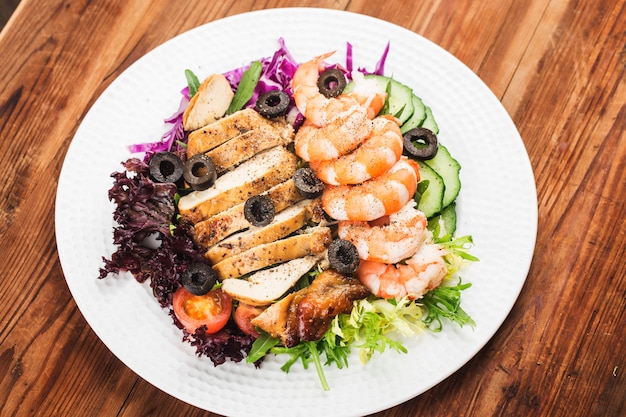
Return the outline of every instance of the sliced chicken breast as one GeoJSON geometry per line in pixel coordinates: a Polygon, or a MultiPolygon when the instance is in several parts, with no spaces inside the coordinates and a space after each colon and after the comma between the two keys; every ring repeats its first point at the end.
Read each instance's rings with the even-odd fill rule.
{"type": "Polygon", "coordinates": [[[360,283],[358,279],[344,275],[330,269],[324,271],[315,278],[310,286],[289,294],[282,299],[271,305],[251,321],[253,325],[267,332],[272,336],[280,339],[283,345],[287,347],[293,347],[303,340],[308,341],[320,339],[328,329],[333,318],[338,314],[351,312],[354,301],[367,297],[370,293],[368,289],[360,283]]]}
{"type": "Polygon", "coordinates": [[[179,211],[184,220],[195,224],[245,201],[253,195],[259,194],[292,177],[296,169],[297,157],[282,146],[278,146],[258,154],[235,169],[226,173],[218,178],[213,187],[203,191],[194,191],[182,197],[178,205],[179,211]]]}
{"type": "Polygon", "coordinates": [[[310,220],[313,215],[313,210],[311,206],[315,200],[303,200],[295,205],[278,212],[270,224],[261,227],[251,226],[248,230],[234,234],[211,248],[206,252],[205,256],[210,262],[214,264],[258,245],[271,242],[285,237],[303,227],[310,220]]]}
{"type": "Polygon", "coordinates": [[[255,306],[262,306],[270,304],[281,297],[298,282],[298,280],[315,266],[318,261],[318,256],[310,255],[289,261],[274,267],[257,272],[248,277],[248,279],[231,278],[223,280],[222,290],[238,301],[255,306]]]}
{"type": "MultiPolygon", "coordinates": [[[[193,237],[197,245],[203,248],[208,249],[230,235],[250,227],[250,223],[245,219],[244,212],[244,202],[195,224],[193,230],[193,237]]],[[[273,187],[262,194],[267,195],[274,204],[275,211],[279,212],[303,199],[302,195],[297,190],[292,178],[273,187]]]]}
{"type": "Polygon", "coordinates": [[[280,130],[264,127],[248,131],[229,140],[221,145],[206,153],[212,160],[214,164],[218,175],[222,174],[223,172],[236,166],[247,160],[260,152],[273,147],[281,145],[285,146],[293,141],[293,136],[289,136],[281,135],[280,130]]]}
{"type": "Polygon", "coordinates": [[[259,315],[251,320],[251,324],[262,329],[273,337],[280,338],[284,346],[287,341],[287,333],[286,331],[288,315],[290,306],[297,293],[290,293],[275,303],[272,304],[259,315]]]}
{"type": "Polygon", "coordinates": [[[224,75],[220,74],[213,74],[205,79],[199,87],[196,93],[191,99],[183,114],[183,124],[186,131],[195,130],[214,122],[218,119],[224,116],[230,104],[234,94],[230,85],[224,75]]]}
{"type": "Polygon", "coordinates": [[[255,271],[274,265],[309,255],[320,254],[328,247],[332,240],[330,228],[326,227],[314,227],[303,233],[269,243],[259,245],[215,264],[213,267],[220,279],[236,278],[255,271]]]}
{"type": "Polygon", "coordinates": [[[262,128],[266,128],[274,130],[282,137],[293,137],[293,127],[282,119],[270,120],[265,118],[253,109],[247,108],[234,113],[191,132],[188,137],[187,156],[190,157],[199,153],[205,153],[235,137],[249,131],[262,128]]]}

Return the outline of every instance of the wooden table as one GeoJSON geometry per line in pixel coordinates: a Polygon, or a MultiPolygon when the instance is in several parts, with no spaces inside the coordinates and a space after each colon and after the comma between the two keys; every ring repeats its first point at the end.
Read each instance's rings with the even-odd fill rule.
{"type": "Polygon", "coordinates": [[[0,202],[0,295],[0,416],[63,416],[212,415],[157,390],[121,363],[99,340],[83,318],[66,285],[55,246],[54,201],[58,177],[67,148],[86,111],[113,79],[149,50],[183,31],[223,17],[262,8],[309,6],[341,9],[374,16],[407,28],[441,45],[475,71],[495,93],[518,126],[531,160],[537,182],[539,221],[536,249],[528,279],[513,310],[493,339],[461,370],[422,395],[376,416],[611,416],[626,415],[626,141],[626,46],[626,1],[489,0],[359,1],[336,0],[296,1],[147,1],[135,0],[47,1],[23,0],[0,36],[0,157],[5,171],[0,202]]]}

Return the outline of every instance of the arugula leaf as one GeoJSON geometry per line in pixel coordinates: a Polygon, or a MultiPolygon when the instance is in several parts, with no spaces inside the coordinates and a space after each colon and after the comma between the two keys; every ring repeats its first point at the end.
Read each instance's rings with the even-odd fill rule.
{"type": "Polygon", "coordinates": [[[264,356],[274,347],[280,342],[280,340],[271,336],[267,332],[260,331],[260,336],[254,341],[250,351],[246,359],[246,363],[253,363],[258,361],[264,356]]]}
{"type": "Polygon", "coordinates": [[[260,77],[262,70],[262,65],[260,61],[255,61],[251,63],[249,68],[243,74],[233,98],[228,109],[227,108],[226,115],[231,114],[241,109],[249,101],[253,94],[260,77]]]}
{"type": "Polygon", "coordinates": [[[189,97],[190,99],[196,94],[200,84],[199,80],[192,70],[186,69],[184,73],[188,84],[189,92],[189,97]]]}
{"type": "Polygon", "coordinates": [[[281,354],[287,354],[291,358],[280,368],[286,373],[288,373],[292,365],[300,359],[303,365],[304,369],[308,369],[309,362],[313,362],[315,367],[323,389],[327,391],[331,390],[323,371],[323,366],[321,360],[321,355],[324,351],[321,341],[302,341],[297,345],[290,348],[279,346],[272,349],[272,353],[281,354]]]}
{"type": "Polygon", "coordinates": [[[471,283],[462,284],[459,278],[459,283],[454,286],[450,286],[442,285],[426,293],[419,301],[426,309],[426,316],[422,319],[428,329],[434,332],[439,332],[443,327],[442,319],[447,319],[458,324],[461,328],[465,325],[476,326],[474,320],[460,307],[461,299],[461,291],[471,287],[471,283]]]}
{"type": "Polygon", "coordinates": [[[342,339],[336,335],[333,331],[329,329],[318,343],[318,347],[324,354],[327,360],[325,365],[329,365],[333,363],[340,369],[348,366],[348,356],[350,353],[350,348],[342,342],[342,339]]]}

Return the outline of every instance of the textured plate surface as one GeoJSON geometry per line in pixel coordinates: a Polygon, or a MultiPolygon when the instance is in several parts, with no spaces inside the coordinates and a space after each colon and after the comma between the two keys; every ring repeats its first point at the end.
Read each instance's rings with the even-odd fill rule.
{"type": "Polygon", "coordinates": [[[84,317],[105,345],[134,372],[160,389],[188,403],[223,415],[322,415],[327,416],[362,415],[386,409],[422,393],[459,369],[485,345],[506,318],[525,282],[534,248],[537,224],[536,190],[532,170],[522,141],[508,114],[483,82],[463,64],[440,47],[410,31],[383,21],[352,13],[329,10],[293,8],[264,10],[225,18],[191,30],[159,46],[132,65],[109,86],[86,115],[69,148],[59,180],[56,204],[56,229],[59,254],[67,283],[84,317]],[[185,82],[184,70],[189,67],[200,77],[238,67],[258,58],[270,56],[278,48],[278,38],[283,36],[290,51],[299,62],[334,49],[336,62],[345,62],[346,41],[354,45],[354,64],[372,70],[389,40],[391,44],[385,72],[411,87],[433,110],[441,130],[439,137],[461,164],[462,191],[458,201],[458,234],[471,234],[476,242],[472,252],[482,261],[471,265],[461,276],[474,285],[464,294],[463,306],[478,324],[475,330],[448,325],[441,334],[426,334],[407,341],[408,355],[389,351],[372,359],[365,367],[354,356],[348,369],[325,369],[331,392],[322,392],[315,371],[294,366],[288,375],[279,370],[284,358],[269,358],[259,370],[244,363],[229,363],[215,368],[208,358],[198,358],[193,347],[181,341],[182,335],[152,296],[148,285],[138,285],[130,275],[97,280],[102,256],[110,257],[112,251],[113,206],[106,197],[112,184],[111,173],[122,169],[120,163],[129,157],[127,145],[157,140],[167,129],[162,120],[175,111],[185,82]],[[318,22],[324,22],[333,31],[321,31],[318,22]],[[504,236],[514,247],[502,245],[504,236]]]}

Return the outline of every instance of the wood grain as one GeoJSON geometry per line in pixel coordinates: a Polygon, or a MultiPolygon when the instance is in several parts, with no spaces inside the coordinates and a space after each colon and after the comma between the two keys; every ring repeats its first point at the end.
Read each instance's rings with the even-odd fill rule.
{"type": "Polygon", "coordinates": [[[0,34],[0,166],[8,167],[0,186],[0,290],[3,300],[0,309],[0,415],[89,416],[215,416],[181,402],[154,388],[123,365],[98,339],[79,312],[66,286],[56,250],[54,230],[54,203],[57,181],[64,155],[83,116],[102,91],[131,64],[157,45],[198,25],[246,11],[278,7],[307,6],[346,10],[385,19],[422,35],[444,47],[475,71],[500,99],[520,131],[536,176],[539,210],[537,245],[527,282],[506,322],[484,349],[461,370],[422,395],[375,416],[626,416],[626,176],[626,81],[626,0],[549,1],[427,0],[418,3],[399,0],[382,2],[314,0],[304,1],[222,1],[218,2],[114,0],[47,1],[23,0],[0,34]]]}

